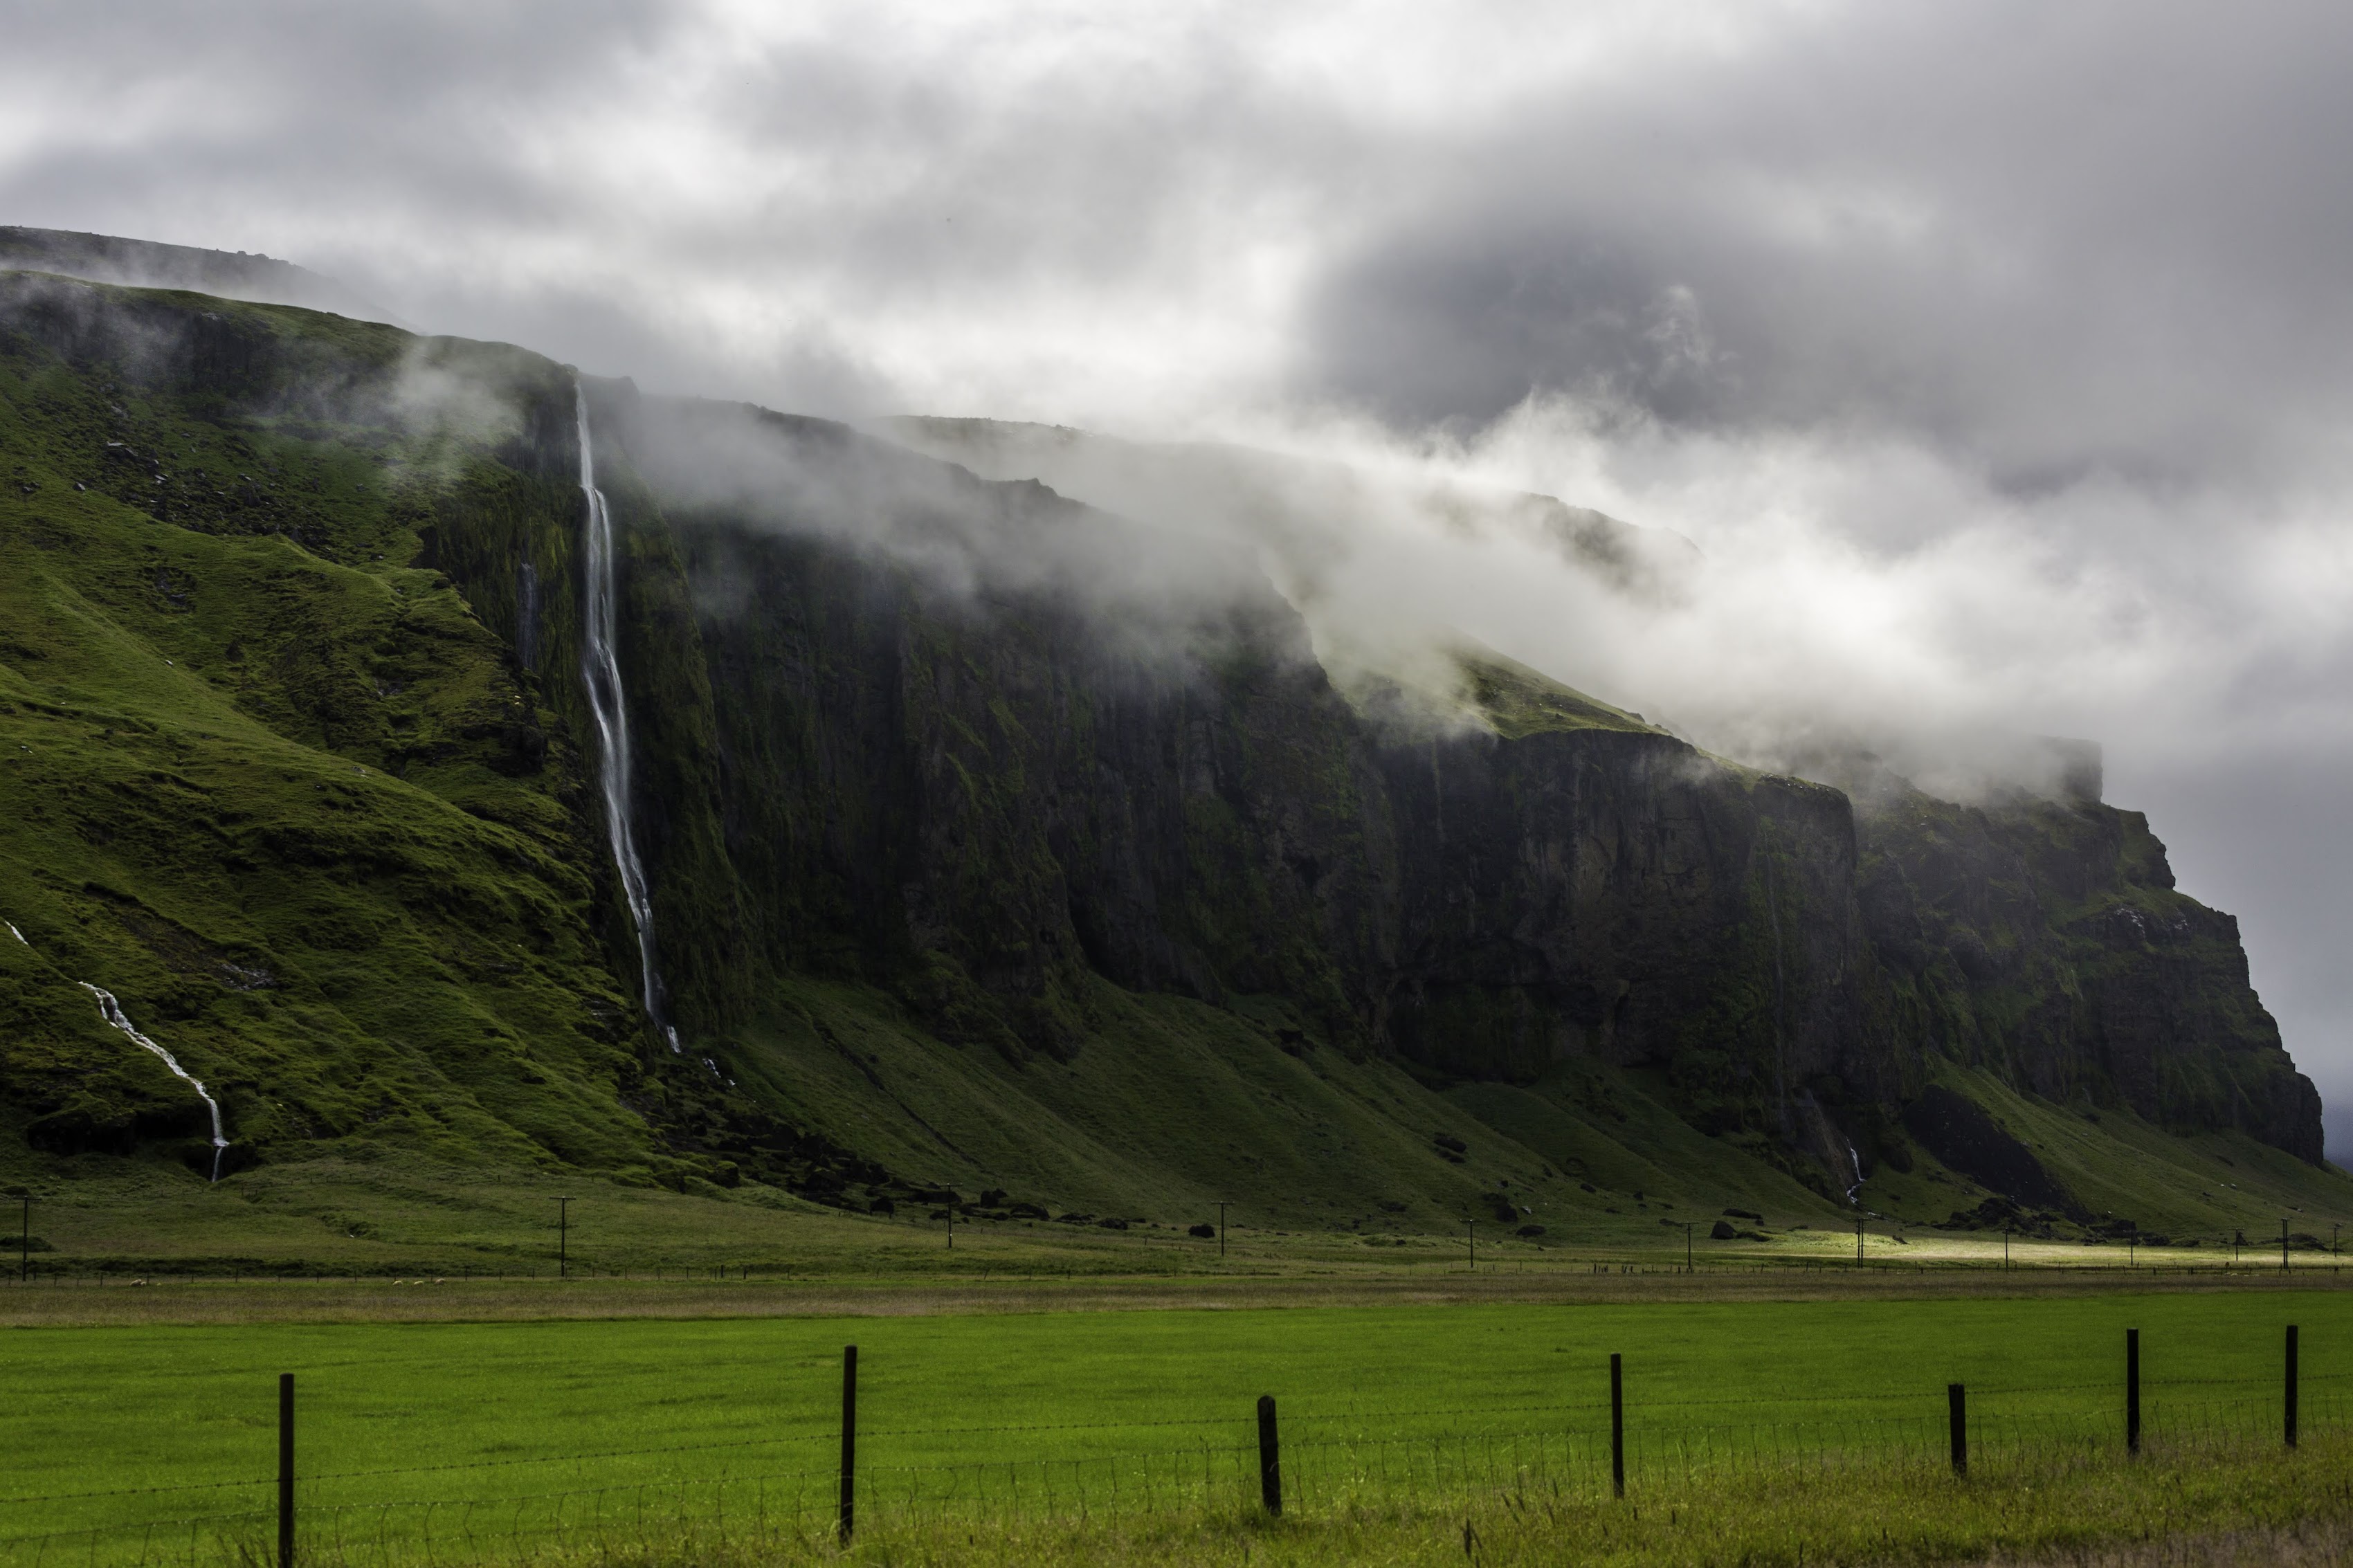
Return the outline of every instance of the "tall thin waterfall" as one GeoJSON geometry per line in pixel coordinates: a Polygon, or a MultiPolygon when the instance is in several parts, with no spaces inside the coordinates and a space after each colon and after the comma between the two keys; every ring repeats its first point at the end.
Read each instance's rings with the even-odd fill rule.
{"type": "Polygon", "coordinates": [[[596,484],[586,392],[575,387],[581,484],[588,512],[586,529],[586,600],[583,673],[600,741],[600,779],[610,846],[638,943],[644,1008],[675,1053],[682,1048],[669,1021],[657,967],[648,882],[635,842],[632,817],[628,715],[616,645],[617,595],[612,529],[607,503],[596,484]]]}

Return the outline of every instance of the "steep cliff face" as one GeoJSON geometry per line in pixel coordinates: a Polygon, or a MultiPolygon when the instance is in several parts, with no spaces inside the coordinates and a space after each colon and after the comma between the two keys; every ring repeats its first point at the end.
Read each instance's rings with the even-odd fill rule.
{"type": "Polygon", "coordinates": [[[2051,1100],[2126,1106],[2154,1122],[2182,1129],[2239,1128],[2316,1164],[2323,1154],[2317,1094],[2286,1058],[2276,1026],[2252,990],[2235,920],[2176,891],[2163,847],[2142,816],[2084,797],[2054,801],[2017,795],[1987,806],[1965,807],[1883,784],[1862,819],[1861,901],[1897,1016],[1915,1037],[1951,1058],[1987,1068],[2051,1100]]]}
{"type": "Polygon", "coordinates": [[[1655,731],[1595,726],[1500,736],[1469,734],[1384,753],[1405,859],[1399,963],[1384,977],[1391,1035],[1407,1055],[1463,1076],[1531,1079],[1568,1056],[1667,1068],[1715,1109],[1741,1106],[1745,1120],[1779,1122],[1789,1094],[1815,1075],[1863,1066],[1858,983],[1864,963],[1852,916],[1853,829],[1844,796],[1820,786],[1734,769],[1655,731]]]}
{"type": "Polygon", "coordinates": [[[885,512],[943,484],[1024,514],[1043,537],[1119,526],[1034,487],[986,486],[847,432],[799,422],[765,428],[832,504],[877,513],[870,539],[787,508],[671,503],[645,520],[673,538],[707,663],[729,856],[757,950],[781,963],[860,973],[897,987],[946,1035],[1061,1056],[1082,1047],[1091,980],[1202,997],[1278,996],[1315,1039],[1411,1061],[1434,1077],[1532,1082],[1572,1060],[1662,1070],[1690,1121],[1837,1179],[1884,1152],[1902,1160],[1897,1118],[1943,1059],[1985,1066],[2044,1097],[2123,1105],[2168,1126],[2238,1128],[2316,1161],[2316,1104],[2251,994],[2231,922],[2175,892],[2141,820],[2086,800],[1967,809],[1900,790],[1859,819],[1839,789],[1736,767],[1504,660],[1466,658],[1484,726],[1403,728],[1356,714],[1326,683],[1290,609],[1261,588],[1138,651],[1082,593],[928,573],[885,512]]]}
{"type": "MultiPolygon", "coordinates": [[[[1837,791],[1737,769],[1525,670],[1480,659],[1476,675],[1501,729],[1378,726],[1359,717],[1324,679],[1296,616],[1262,585],[1137,646],[1085,598],[1054,589],[941,584],[908,561],[822,538],[819,519],[680,507],[661,518],[700,616],[691,637],[706,660],[731,870],[762,951],[787,966],[832,964],[895,980],[951,1034],[987,1034],[1010,1051],[1077,1047],[1090,974],[1134,990],[1282,996],[1332,1045],[1399,1054],[1443,1075],[1533,1079],[1572,1056],[1673,1068],[1731,1120],[1786,1121],[1790,1097],[1825,1072],[1872,1081],[1878,1065],[1861,1024],[1867,959],[1854,922],[1852,818],[1837,791]]],[[[937,483],[1002,491],[951,474],[896,474],[936,466],[846,432],[798,424],[764,429],[800,469],[851,473],[874,509],[937,483]]],[[[1118,526],[1039,489],[1022,500],[1047,535],[1118,526]]],[[[657,710],[705,700],[672,688],[645,697],[657,710]]],[[[659,551],[635,547],[632,563],[652,570],[659,551]]]]}
{"type": "MultiPolygon", "coordinates": [[[[2316,1162],[2318,1106],[2249,987],[2233,923],[2178,893],[2143,820],[2084,798],[1956,806],[1878,778],[1848,791],[1738,767],[1504,659],[1464,654],[1468,721],[1360,711],[1325,679],[1299,618],[1247,563],[1167,552],[1165,537],[1027,483],[997,483],[839,426],[589,385],[600,477],[620,533],[620,640],[660,969],[691,1051],[672,1059],[640,1025],[634,939],[591,801],[572,373],[529,355],[270,310],[17,278],[0,300],[1,427],[18,471],[0,543],[15,571],[0,646],[0,724],[19,749],[0,844],[0,891],[56,962],[111,975],[138,1016],[165,1018],[220,1086],[245,1157],[406,1121],[441,1147],[718,1179],[728,1162],[829,1194],[883,1175],[849,1118],[839,1142],[807,1131],[770,1089],[819,1074],[775,1041],[815,1038],[891,1116],[914,1117],[832,1004],[958,1053],[949,1082],[1011,1084],[1106,1147],[1143,1134],[1136,1104],[1071,1100],[1105,1054],[1178,1036],[1154,999],[1190,998],[1192,1041],[1347,1064],[1372,1142],[1405,1140],[1426,1193],[1463,1178],[1423,1141],[1450,1085],[1524,1086],[1529,1116],[1567,1073],[1636,1074],[1694,1142],[1841,1192],[1858,1166],[1911,1160],[1904,1113],[1963,1068],[2063,1105],[2116,1106],[2179,1130],[2238,1129],[2316,1162]]],[[[63,973],[0,945],[0,1065],[17,1116],[63,1148],[188,1137],[186,1097],[104,1037],[63,973]]]]}

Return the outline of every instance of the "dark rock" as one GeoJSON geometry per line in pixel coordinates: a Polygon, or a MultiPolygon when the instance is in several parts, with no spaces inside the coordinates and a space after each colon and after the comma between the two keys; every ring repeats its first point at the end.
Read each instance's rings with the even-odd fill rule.
{"type": "Polygon", "coordinates": [[[1940,1085],[1929,1085],[1904,1113],[1905,1125],[1943,1163],[1974,1181],[2022,1205],[2052,1208],[2073,1217],[2084,1217],[2076,1198],[2042,1164],[2041,1161],[1975,1101],[1940,1085]]]}

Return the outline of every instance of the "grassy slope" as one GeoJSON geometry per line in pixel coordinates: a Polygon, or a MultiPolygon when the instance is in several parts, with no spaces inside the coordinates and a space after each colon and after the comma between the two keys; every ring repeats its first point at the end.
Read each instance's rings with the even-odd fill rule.
{"type": "Polygon", "coordinates": [[[2144,1230],[2212,1240],[2230,1229],[2245,1230],[2252,1244],[2277,1238],[2279,1221],[2286,1217],[2293,1232],[2328,1237],[2327,1222],[2345,1207],[2352,1183],[2339,1171],[2317,1173],[2283,1152],[2238,1132],[2179,1135],[2157,1128],[2125,1110],[2070,1110],[2023,1095],[1989,1073],[1954,1071],[1951,1079],[2003,1120],[2096,1215],[2134,1217],[2144,1230]]]}
{"type": "Polygon", "coordinates": [[[1604,703],[1495,651],[1466,641],[1454,655],[1465,685],[1464,695],[1500,736],[1514,740],[1533,733],[1597,729],[1636,733],[1662,733],[1638,716],[1604,703]]]}
{"type": "MultiPolygon", "coordinates": [[[[528,706],[496,641],[437,574],[400,567],[416,551],[396,450],[375,430],[285,430],[104,385],[19,351],[0,363],[0,783],[14,808],[0,816],[0,910],[26,939],[0,948],[0,1005],[16,1130],[47,1116],[47,1142],[106,1148],[128,1131],[85,1080],[133,1078],[144,1131],[201,1132],[200,1106],[151,1058],[103,1026],[78,980],[102,985],[221,1098],[240,1145],[326,1140],[531,1166],[562,1159],[613,1165],[638,1155],[645,1134],[614,1096],[625,1056],[607,1020],[624,1016],[583,917],[593,874],[554,792],[558,772],[509,777],[477,733],[528,706]],[[216,496],[257,474],[304,539],[233,531],[216,496]],[[152,487],[195,526],[156,521],[134,500],[152,487]],[[153,454],[165,485],[119,454],[153,454]]],[[[21,1144],[0,1159],[23,1170],[21,1144]]]]}

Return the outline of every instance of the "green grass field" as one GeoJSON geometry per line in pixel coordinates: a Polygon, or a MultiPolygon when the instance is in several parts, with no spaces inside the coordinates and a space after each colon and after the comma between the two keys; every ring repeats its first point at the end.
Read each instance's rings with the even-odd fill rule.
{"type": "MultiPolygon", "coordinates": [[[[1981,1468],[2119,1447],[2124,1329],[2142,1330],[2145,1402],[2151,1440],[2276,1440],[2283,1328],[2301,1325],[2305,1426],[2318,1436],[2345,1428],[2353,1378],[2353,1293],[2272,1291],[1912,1300],[1577,1303],[782,1318],[20,1328],[0,1337],[11,1434],[5,1535],[16,1538],[266,1508],[275,1463],[277,1374],[297,1374],[304,1505],[353,1529],[416,1532],[431,1501],[443,1518],[546,1515],[559,1491],[570,1510],[706,1505],[824,1511],[838,1437],[842,1345],[860,1346],[860,1466],[877,1517],[904,1519],[910,1500],[1014,1519],[1115,1504],[1239,1509],[1254,1495],[1253,1402],[1277,1395],[1299,1512],[1500,1486],[1523,1471],[1588,1491],[1607,1473],[1607,1357],[1623,1354],[1635,1488],[1664,1501],[1697,1472],[1764,1473],[1790,1462],[1931,1460],[1943,1451],[1946,1384],[1967,1383],[1981,1468]]],[[[148,1540],[135,1527],[105,1538],[110,1552],[148,1540]]],[[[0,1547],[19,1561],[58,1544],[0,1547]]]]}

